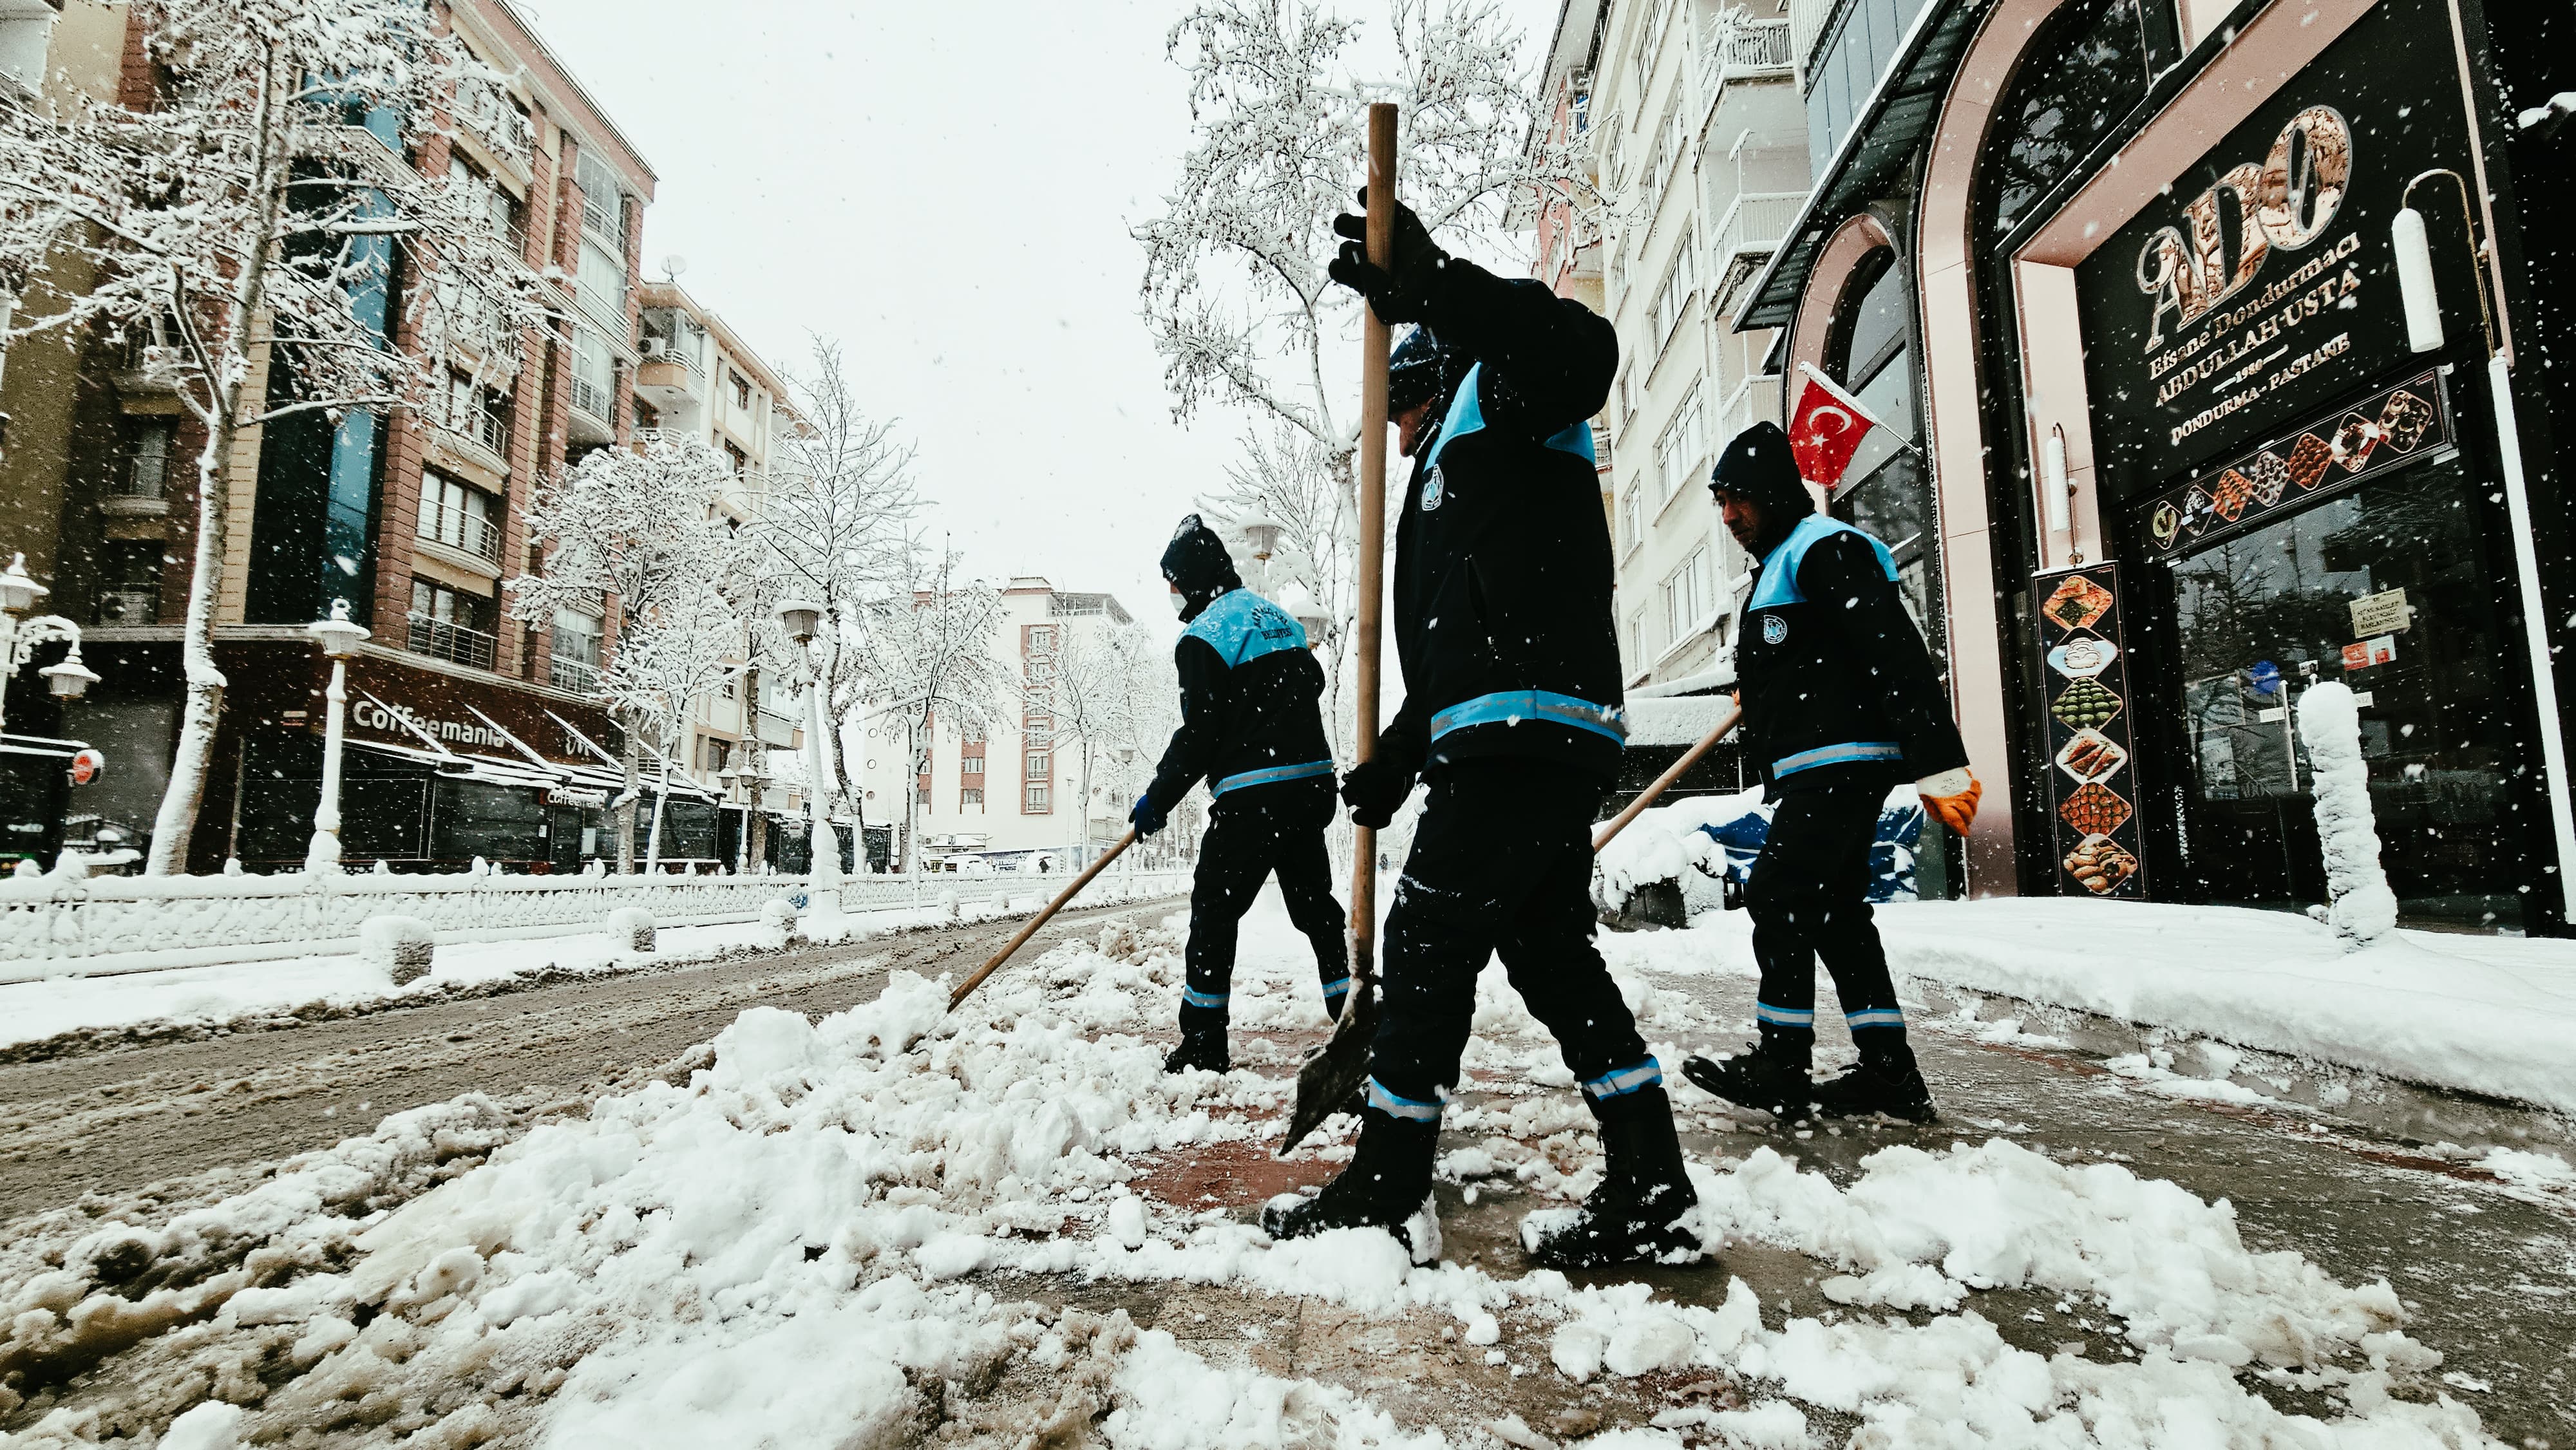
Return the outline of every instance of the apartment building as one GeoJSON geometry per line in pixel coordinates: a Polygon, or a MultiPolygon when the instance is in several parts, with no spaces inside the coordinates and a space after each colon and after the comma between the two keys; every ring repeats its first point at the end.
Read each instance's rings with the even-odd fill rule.
{"type": "Polygon", "coordinates": [[[1578,0],[1564,8],[1551,46],[1549,82],[1560,88],[1560,121],[1588,137],[1605,208],[1597,263],[1585,263],[1563,228],[1541,227],[1540,272],[1561,288],[1581,287],[1590,268],[1601,277],[1599,303],[1620,337],[1621,368],[1608,408],[1608,507],[1618,568],[1618,631],[1627,687],[1661,693],[1712,688],[1726,675],[1734,608],[1748,582],[1749,563],[1719,525],[1704,483],[1718,449],[1753,420],[1780,417],[1779,377],[1767,360],[1769,337],[1730,329],[1731,307],[1797,211],[1806,183],[1805,124],[1790,57],[1788,18],[1778,3],[1721,6],[1701,0],[1578,0]]]}
{"type": "Polygon", "coordinates": [[[897,822],[897,854],[905,861],[978,856],[1009,867],[1043,855],[1051,865],[1069,864],[1082,842],[1096,850],[1122,833],[1138,768],[1131,743],[1085,739],[1050,706],[1048,686],[1056,658],[1076,636],[1134,622],[1118,600],[1108,594],[1061,591],[1042,577],[1022,576],[1000,590],[1003,608],[992,645],[1009,678],[1026,682],[1024,698],[995,701],[1000,723],[988,729],[937,720],[912,766],[916,824],[910,833],[900,824],[905,808],[905,737],[898,722],[879,716],[866,721],[861,769],[866,816],[897,822]],[[1088,798],[1084,797],[1086,758],[1090,762],[1088,798]]]}
{"type": "MultiPolygon", "coordinates": [[[[616,731],[595,702],[560,682],[552,660],[560,635],[570,656],[589,650],[570,630],[508,623],[500,581],[531,564],[524,516],[535,481],[589,451],[633,438],[640,224],[656,178],[632,145],[508,0],[454,0],[435,9],[478,57],[509,78],[507,101],[384,163],[434,177],[462,173],[488,192],[490,220],[557,281],[561,324],[524,333],[493,357],[451,352],[448,388],[432,408],[384,416],[297,414],[245,435],[228,464],[230,510],[214,632],[217,662],[231,682],[188,869],[213,870],[229,857],[259,867],[300,861],[319,776],[325,668],[302,628],[342,599],[373,635],[351,667],[344,847],[351,862],[455,866],[475,858],[560,871],[615,852],[605,809],[616,788],[616,731]]],[[[10,466],[54,479],[59,536],[50,604],[83,623],[87,657],[102,677],[80,725],[115,764],[85,805],[127,840],[142,845],[165,784],[181,702],[179,643],[193,543],[193,458],[203,438],[134,357],[90,349],[79,360],[59,444],[10,450],[10,466]]],[[[149,104],[155,82],[139,26],[120,8],[66,0],[56,26],[85,33],[112,7],[122,24],[117,95],[128,104],[149,104]]],[[[391,344],[422,346],[406,329],[391,344]]]]}

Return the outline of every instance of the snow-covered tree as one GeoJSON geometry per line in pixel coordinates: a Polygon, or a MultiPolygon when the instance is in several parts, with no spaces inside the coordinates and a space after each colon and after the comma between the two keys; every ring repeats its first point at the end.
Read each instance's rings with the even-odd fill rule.
{"type": "Polygon", "coordinates": [[[627,654],[631,636],[649,641],[655,630],[696,618],[709,608],[708,597],[738,584],[740,547],[727,525],[714,514],[713,502],[735,479],[727,462],[698,438],[661,435],[636,452],[612,448],[595,450],[574,467],[540,484],[527,514],[528,537],[546,550],[541,570],[509,579],[513,617],[532,624],[550,624],[559,608],[596,610],[613,602],[619,622],[609,672],[603,672],[601,701],[615,712],[625,738],[622,754],[626,781],[618,806],[619,869],[633,870],[634,811],[639,789],[643,739],[658,732],[659,711],[631,671],[618,691],[607,682],[627,654]]]}
{"type": "MultiPolygon", "coordinates": [[[[904,529],[919,505],[910,470],[914,451],[898,440],[893,421],[872,418],[860,407],[849,385],[838,344],[816,341],[810,374],[791,383],[803,423],[782,438],[758,516],[743,529],[754,596],[746,613],[760,624],[761,655],[791,677],[801,677],[808,664],[779,634],[769,609],[780,599],[805,599],[823,606],[823,628],[812,646],[812,667],[822,682],[826,718],[837,724],[865,702],[871,657],[862,640],[877,603],[908,582],[911,547],[904,529]]],[[[840,793],[855,816],[864,793],[852,788],[840,758],[838,729],[826,729],[821,742],[828,797],[840,793]]]]}
{"type": "Polygon", "coordinates": [[[153,0],[135,7],[159,91],[142,109],[91,100],[62,110],[0,106],[0,292],[20,302],[0,341],[56,329],[135,348],[139,369],[171,387],[206,435],[196,471],[195,552],[182,641],[186,699],[170,782],[158,812],[146,870],[162,875],[184,864],[226,684],[210,652],[234,447],[245,431],[294,413],[321,411],[345,426],[427,403],[453,346],[500,357],[551,314],[542,284],[461,173],[424,177],[412,162],[443,143],[454,118],[500,105],[497,76],[471,57],[424,0],[153,0]],[[66,258],[96,284],[74,295],[49,290],[66,258]]]}
{"type": "Polygon", "coordinates": [[[1018,687],[997,652],[997,636],[1004,619],[1002,599],[990,585],[958,576],[959,555],[943,549],[933,567],[919,549],[906,554],[902,583],[872,607],[856,643],[865,652],[867,689],[881,731],[905,747],[903,843],[905,870],[918,865],[918,775],[936,730],[991,732],[1001,703],[1016,696],[1018,687]]]}
{"type": "Polygon", "coordinates": [[[1509,208],[1547,194],[1590,196],[1585,167],[1571,146],[1547,139],[1540,90],[1518,56],[1520,37],[1491,0],[1390,0],[1382,69],[1369,69],[1358,22],[1291,0],[1199,0],[1169,34],[1169,50],[1189,74],[1195,137],[1165,211],[1136,230],[1146,253],[1143,306],[1180,421],[1211,405],[1248,413],[1240,460],[1205,504],[1210,515],[1237,522],[1264,515],[1284,529],[1272,566],[1304,586],[1329,623],[1322,641],[1336,746],[1347,757],[1350,725],[1339,705],[1351,623],[1355,618],[1357,393],[1350,361],[1360,333],[1357,298],[1330,284],[1324,268],[1340,243],[1329,223],[1351,207],[1365,168],[1365,105],[1380,100],[1401,105],[1401,197],[1451,247],[1499,249],[1509,208]]]}
{"type": "MultiPolygon", "coordinates": [[[[688,747],[688,726],[699,704],[742,671],[747,642],[743,622],[726,590],[725,559],[711,556],[689,592],[675,589],[647,613],[629,613],[612,658],[601,674],[601,693],[616,716],[629,724],[628,741],[649,733],[658,756],[659,784],[648,834],[645,870],[658,871],[665,815],[676,757],[688,747]]],[[[632,855],[631,823],[623,850],[632,855]]],[[[637,752],[630,748],[626,758],[634,762],[637,752]]]]}

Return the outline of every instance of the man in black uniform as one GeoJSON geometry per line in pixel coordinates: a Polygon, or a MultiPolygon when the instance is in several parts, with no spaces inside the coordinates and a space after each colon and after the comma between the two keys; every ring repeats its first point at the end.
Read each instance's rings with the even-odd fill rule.
{"type": "MultiPolygon", "coordinates": [[[[1414,471],[1399,503],[1392,618],[1406,690],[1402,709],[1342,788],[1357,823],[1382,827],[1422,774],[1430,788],[1385,930],[1385,1010],[1375,1037],[1357,1148],[1349,1167],[1313,1199],[1273,1201],[1263,1224],[1278,1239],[1375,1224],[1409,1239],[1404,1224],[1426,1203],[1443,1102],[1458,1082],[1481,970],[1497,952],[1523,1002],[1554,1034],[1598,1121],[1607,1160],[1605,1179],[1570,1221],[1548,1231],[1525,1221],[1524,1243],[1539,1262],[1566,1268],[1700,1253],[1682,1217],[1694,1204],[1661,1075],[1592,941],[1590,826],[1624,748],[1624,713],[1612,612],[1613,565],[1587,420],[1603,405],[1616,368],[1616,337],[1607,321],[1534,281],[1506,281],[1442,253],[1410,210],[1398,207],[1392,271],[1369,265],[1355,240],[1332,265],[1333,278],[1363,293],[1383,320],[1420,323],[1391,357],[1390,408],[1414,471]]],[[[1335,225],[1345,238],[1364,236],[1364,218],[1344,215],[1335,225]]]]}
{"type": "Polygon", "coordinates": [[[1711,485],[1730,533],[1759,564],[1735,638],[1746,756],[1757,761],[1776,814],[1744,889],[1760,976],[1756,1015],[1758,1041],[1750,1052],[1714,1061],[1694,1055],[1682,1064],[1686,1077],[1719,1097],[1778,1113],[1798,1113],[1811,1104],[1831,1115],[1883,1113],[1917,1122],[1932,1119],[1932,1102],[1906,1041],[1904,1022],[1867,898],[1877,820],[1890,787],[1915,779],[1927,813],[1964,837],[1980,794],[1936,671],[1899,594],[1893,556],[1879,540],[1816,510],[1783,430],[1765,421],[1737,436],[1715,466],[1711,485]],[[1830,1083],[1810,1084],[1815,964],[1820,955],[1830,972],[1861,1061],[1830,1083]]]}
{"type": "Polygon", "coordinates": [[[1201,779],[1208,779],[1214,799],[1195,877],[1178,1045],[1166,1060],[1165,1071],[1229,1070],[1228,1007],[1239,923],[1263,883],[1275,870],[1291,921],[1313,944],[1327,1012],[1337,1017],[1349,985],[1344,912],[1332,895],[1324,834],[1334,812],[1333,757],[1317,706],[1324,682],[1301,625],[1275,604],[1244,589],[1222,541],[1193,514],[1182,521],[1160,563],[1177,610],[1188,626],[1174,653],[1184,719],[1130,817],[1142,836],[1162,830],[1172,807],[1201,779]]]}

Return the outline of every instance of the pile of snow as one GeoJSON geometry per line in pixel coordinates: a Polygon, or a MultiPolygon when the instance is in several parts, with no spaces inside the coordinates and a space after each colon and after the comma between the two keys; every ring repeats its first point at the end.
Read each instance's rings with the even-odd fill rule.
{"type": "Polygon", "coordinates": [[[1968,990],[2054,1005],[2439,1087],[2503,1097],[2567,1114],[2576,1108],[2576,943],[2405,931],[2349,953],[2335,930],[2291,913],[2159,904],[2016,899],[1920,905],[1878,916],[1892,965],[1903,974],[1968,990]]]}
{"type": "MultiPolygon", "coordinates": [[[[1556,1370],[1575,1379],[1709,1366],[1761,1384],[1765,1403],[1701,1425],[1751,1444],[1807,1444],[1804,1403],[1858,1416],[1869,1445],[2310,1444],[2333,1432],[2388,1446],[2485,1446],[2468,1409],[2390,1399],[2433,1364],[2384,1284],[2346,1290],[2295,1256],[2247,1254],[2227,1210],[2113,1167],[2063,1168],[2011,1146],[1878,1153],[1847,1192],[1769,1152],[1694,1167],[1704,1236],[1783,1242],[1834,1267],[1846,1303],[1935,1310],[1927,1325],[1868,1314],[1764,1329],[1754,1293],[1739,1282],[1718,1310],[1656,1302],[1642,1285],[1579,1289],[1552,1271],[1508,1279],[1456,1262],[1416,1268],[1386,1235],[1353,1230],[1280,1246],[1221,1211],[1186,1212],[1137,1196],[1129,1183],[1159,1152],[1272,1138],[1293,1080],[1245,1071],[1164,1076],[1158,1061],[1180,976],[1178,921],[1141,932],[1121,923],[998,975],[956,1016],[941,984],[898,972],[879,1000],[816,1022],[766,1007],[747,1012],[715,1039],[712,1066],[538,1127],[470,1171],[386,1212],[376,1204],[386,1173],[339,1166],[350,1145],[178,1229],[99,1223],[77,1242],[11,1251],[48,1272],[0,1278],[12,1338],[46,1355],[150,1315],[161,1394],[136,1436],[211,1396],[247,1410],[189,1423],[188,1433],[264,1444],[349,1429],[425,1447],[505,1440],[560,1446],[891,1445],[956,1435],[1097,1433],[1111,1445],[1444,1445],[1349,1391],[1208,1364],[1167,1336],[1102,1316],[995,1301],[980,1270],[1219,1285],[1327,1300],[1368,1315],[1447,1314],[1471,1344],[1498,1342],[1504,1319],[1547,1342],[1556,1370]],[[2093,1300],[2135,1357],[2109,1363],[2013,1350],[1967,1303],[1967,1287],[2034,1285],[2093,1300]],[[2278,1413],[2236,1378],[2240,1366],[2341,1395],[2353,1409],[2333,1430],[2278,1413]],[[118,1286],[159,1284],[165,1265],[187,1265],[163,1308],[118,1286]]],[[[1503,1172],[1569,1197],[1598,1180],[1583,1109],[1554,1047],[1496,973],[1485,974],[1469,1063],[1548,1086],[1457,1108],[1449,1125],[1482,1141],[1443,1165],[1455,1176],[1503,1172]]],[[[1273,909],[1237,969],[1237,1033],[1321,1025],[1310,959],[1273,909]]],[[[1681,993],[1625,980],[1651,1039],[1706,1028],[1681,993]]],[[[103,1428],[62,1408],[13,1444],[52,1444],[103,1428]]],[[[1633,1429],[1600,1444],[1677,1443],[1633,1429]]]]}

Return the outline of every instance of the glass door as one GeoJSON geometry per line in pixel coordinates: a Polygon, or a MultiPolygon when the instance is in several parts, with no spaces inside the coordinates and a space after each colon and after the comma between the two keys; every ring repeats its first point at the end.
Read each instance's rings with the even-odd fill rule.
{"type": "Polygon", "coordinates": [[[2362,698],[2362,735],[2384,864],[2407,919],[2484,929],[2521,927],[2524,838],[2509,784],[2522,762],[2516,677],[2494,610],[2495,581],[2482,555],[2474,494],[2456,458],[2397,470],[2355,491],[2178,559],[2171,568],[2179,671],[2174,683],[2184,779],[2181,851],[2187,891],[2208,902],[2323,903],[2327,893],[2313,816],[2311,766],[2295,732],[2297,698],[2320,681],[2347,682],[2362,698]]]}

